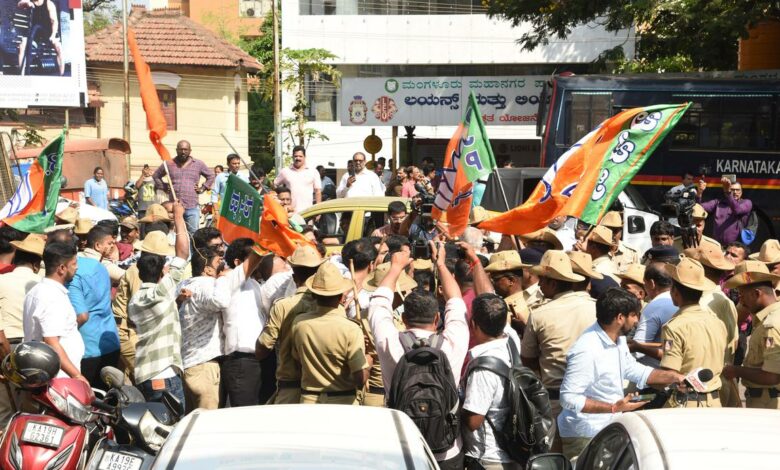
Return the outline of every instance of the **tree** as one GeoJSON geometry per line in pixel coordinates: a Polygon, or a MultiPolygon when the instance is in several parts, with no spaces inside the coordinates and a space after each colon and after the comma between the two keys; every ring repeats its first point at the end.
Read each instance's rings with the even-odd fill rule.
{"type": "Polygon", "coordinates": [[[85,36],[89,36],[111,25],[120,20],[121,16],[121,12],[114,4],[107,4],[96,7],[89,11],[84,11],[84,32],[85,36]]]}
{"type": "MultiPolygon", "coordinates": [[[[532,30],[522,34],[518,41],[523,49],[530,50],[549,43],[550,38],[565,39],[577,25],[592,22],[602,25],[608,31],[615,32],[633,27],[637,35],[636,55],[618,62],[618,69],[624,71],[732,70],[736,68],[737,60],[738,38],[747,36],[748,29],[764,19],[780,18],[780,3],[773,0],[568,0],[483,0],[490,16],[508,19],[514,26],[529,22],[532,30]]],[[[622,53],[622,48],[604,52],[613,57],[622,53]]]]}
{"type": "MultiPolygon", "coordinates": [[[[82,9],[84,13],[88,13],[99,9],[109,7],[116,8],[113,4],[113,0],[82,0],[82,9]]],[[[123,0],[121,1],[127,1],[123,0]]]]}

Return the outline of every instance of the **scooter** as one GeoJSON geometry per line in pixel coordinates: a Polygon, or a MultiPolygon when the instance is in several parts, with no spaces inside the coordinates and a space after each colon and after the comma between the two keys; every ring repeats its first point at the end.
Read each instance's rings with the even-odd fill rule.
{"type": "Polygon", "coordinates": [[[58,470],[81,469],[85,463],[89,446],[90,429],[96,429],[95,423],[99,416],[93,412],[92,403],[95,399],[94,391],[83,381],[70,378],[54,378],[46,385],[31,392],[32,399],[40,405],[42,414],[17,413],[7,425],[0,447],[0,468],[14,470],[58,470]]]}
{"type": "Polygon", "coordinates": [[[87,463],[86,470],[147,470],[151,468],[154,459],[175,423],[181,419],[184,411],[182,405],[173,395],[166,393],[163,398],[163,403],[146,402],[141,392],[133,386],[123,384],[124,376],[117,368],[105,367],[101,371],[101,378],[110,388],[104,399],[95,399],[93,405],[105,419],[104,423],[113,429],[113,434],[107,433],[97,442],[87,463]]]}

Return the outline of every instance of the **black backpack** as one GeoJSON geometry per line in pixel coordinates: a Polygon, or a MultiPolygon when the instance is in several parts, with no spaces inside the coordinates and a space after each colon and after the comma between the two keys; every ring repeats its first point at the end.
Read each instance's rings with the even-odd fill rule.
{"type": "Polygon", "coordinates": [[[469,361],[464,379],[464,385],[473,371],[481,369],[495,373],[505,380],[505,393],[509,395],[511,416],[506,421],[503,429],[497,429],[491,419],[486,416],[486,420],[493,432],[500,448],[509,454],[514,461],[524,464],[532,455],[549,452],[555,432],[555,422],[551,408],[547,390],[532,370],[522,365],[517,349],[513,341],[509,338],[508,343],[512,367],[508,367],[505,362],[498,358],[489,356],[478,357],[469,361]]]}
{"type": "Polygon", "coordinates": [[[458,411],[459,400],[456,386],[448,359],[440,349],[443,339],[440,335],[435,334],[426,339],[418,339],[409,331],[399,333],[399,337],[405,352],[395,368],[387,400],[387,407],[401,411],[408,415],[417,426],[431,449],[435,453],[442,453],[451,448],[460,432],[458,411]]]}

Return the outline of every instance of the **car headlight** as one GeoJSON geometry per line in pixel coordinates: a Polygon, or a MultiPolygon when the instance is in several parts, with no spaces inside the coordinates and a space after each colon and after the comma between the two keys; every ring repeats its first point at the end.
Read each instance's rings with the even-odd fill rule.
{"type": "Polygon", "coordinates": [[[87,408],[72,396],[64,397],[52,388],[48,388],[48,393],[51,400],[59,412],[71,419],[73,421],[80,424],[84,424],[92,420],[95,416],[90,409],[87,408]]]}
{"type": "Polygon", "coordinates": [[[150,448],[155,451],[159,451],[167,436],[172,428],[161,423],[148,411],[146,411],[140,421],[139,426],[142,436],[150,448]],[[158,429],[162,430],[164,435],[161,434],[158,429]]]}

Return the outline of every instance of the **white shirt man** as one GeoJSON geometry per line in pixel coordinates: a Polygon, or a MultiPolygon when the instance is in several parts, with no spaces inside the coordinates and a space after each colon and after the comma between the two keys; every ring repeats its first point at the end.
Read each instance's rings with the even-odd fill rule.
{"type": "Polygon", "coordinates": [[[301,146],[296,146],[293,150],[293,162],[290,167],[282,169],[274,181],[275,186],[285,185],[291,190],[292,206],[295,213],[298,213],[312,206],[313,199],[317,203],[321,202],[322,181],[319,174],[316,169],[307,167],[306,162],[305,149],[301,146]]]}
{"type": "Polygon", "coordinates": [[[342,176],[336,192],[338,198],[353,197],[361,197],[384,196],[385,189],[376,173],[365,168],[366,158],[363,153],[359,152],[353,156],[355,171],[354,176],[347,173],[342,176]]]}

